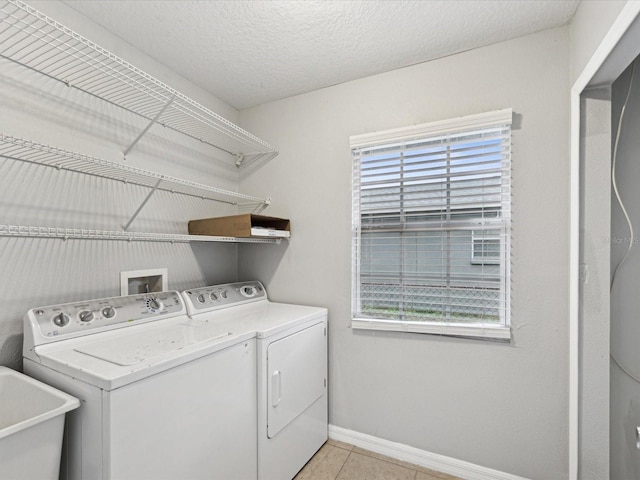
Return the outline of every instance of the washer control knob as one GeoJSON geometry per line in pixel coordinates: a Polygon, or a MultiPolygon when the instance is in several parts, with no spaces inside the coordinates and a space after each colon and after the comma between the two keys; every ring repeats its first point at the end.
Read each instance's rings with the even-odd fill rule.
{"type": "Polygon", "coordinates": [[[110,306],[105,306],[101,311],[103,316],[108,319],[115,317],[116,313],[116,311],[114,307],[110,306]]]}
{"type": "Polygon", "coordinates": [[[67,325],[68,324],[70,319],[68,315],[64,313],[59,313],[53,317],[53,322],[56,326],[63,327],[67,325]]]}
{"type": "Polygon", "coordinates": [[[164,308],[162,301],[155,297],[150,297],[152,298],[147,299],[146,304],[148,311],[152,313],[156,313],[160,311],[164,308]]]}
{"type": "Polygon", "coordinates": [[[254,286],[248,285],[246,285],[241,287],[240,292],[242,295],[248,298],[254,297],[257,293],[257,292],[254,286]]]}
{"type": "Polygon", "coordinates": [[[197,301],[202,304],[204,304],[206,300],[204,295],[203,294],[199,294],[197,297],[197,301]]]}
{"type": "Polygon", "coordinates": [[[86,310],[79,312],[78,316],[81,322],[86,323],[90,322],[95,319],[93,318],[95,317],[93,312],[91,311],[86,310]]]}
{"type": "Polygon", "coordinates": [[[219,301],[219,299],[215,292],[211,292],[209,296],[212,301],[219,301]]]}
{"type": "Polygon", "coordinates": [[[224,290],[220,292],[221,297],[225,299],[229,298],[228,297],[228,293],[227,290],[224,290]]]}

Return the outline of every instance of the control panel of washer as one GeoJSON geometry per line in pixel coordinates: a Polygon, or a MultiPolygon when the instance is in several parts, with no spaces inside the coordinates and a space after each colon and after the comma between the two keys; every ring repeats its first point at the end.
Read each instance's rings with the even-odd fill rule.
{"type": "Polygon", "coordinates": [[[31,328],[38,328],[42,337],[54,337],[81,332],[93,331],[105,327],[123,326],[163,318],[177,314],[184,313],[185,308],[179,293],[175,291],[144,294],[107,298],[35,308],[28,311],[27,316],[31,321],[31,328]]]}
{"type": "Polygon", "coordinates": [[[183,292],[189,313],[200,313],[202,312],[263,299],[266,299],[266,292],[260,281],[249,281],[211,286],[192,289],[183,292]]]}

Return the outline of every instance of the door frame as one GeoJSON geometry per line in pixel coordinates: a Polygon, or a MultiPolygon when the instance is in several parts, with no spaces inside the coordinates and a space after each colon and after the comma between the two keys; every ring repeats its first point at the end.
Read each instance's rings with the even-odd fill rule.
{"type": "Polygon", "coordinates": [[[578,480],[579,468],[580,394],[580,276],[580,164],[581,96],[585,89],[592,86],[609,84],[618,77],[640,52],[640,22],[635,22],[640,12],[640,2],[628,1],[625,5],[572,87],[570,95],[571,104],[570,155],[570,187],[569,306],[569,480],[578,480]]]}

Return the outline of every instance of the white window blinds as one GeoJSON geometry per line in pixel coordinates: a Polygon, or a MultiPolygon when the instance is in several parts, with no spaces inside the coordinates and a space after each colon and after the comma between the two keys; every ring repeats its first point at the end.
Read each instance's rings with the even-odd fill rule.
{"type": "Polygon", "coordinates": [[[365,328],[404,329],[429,332],[429,327],[446,325],[484,329],[509,326],[510,226],[510,157],[511,113],[511,109],[351,138],[353,164],[353,326],[365,328]],[[403,328],[393,327],[400,322],[403,328]]]}

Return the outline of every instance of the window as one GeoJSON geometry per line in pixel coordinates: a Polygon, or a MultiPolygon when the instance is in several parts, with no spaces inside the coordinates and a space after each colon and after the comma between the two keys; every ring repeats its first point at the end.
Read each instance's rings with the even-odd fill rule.
{"type": "Polygon", "coordinates": [[[510,225],[510,163],[511,109],[372,134],[350,137],[353,160],[353,255],[352,289],[353,328],[392,330],[509,339],[510,225]]]}
{"type": "Polygon", "coordinates": [[[480,231],[474,230],[472,234],[472,249],[471,264],[500,264],[501,245],[500,232],[499,230],[484,230],[480,231]]]}

